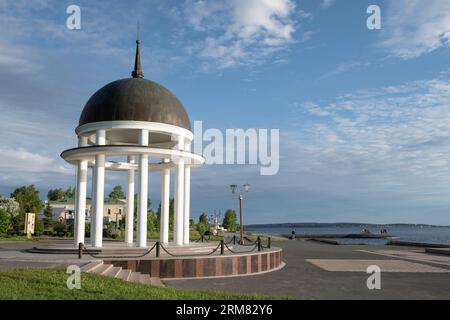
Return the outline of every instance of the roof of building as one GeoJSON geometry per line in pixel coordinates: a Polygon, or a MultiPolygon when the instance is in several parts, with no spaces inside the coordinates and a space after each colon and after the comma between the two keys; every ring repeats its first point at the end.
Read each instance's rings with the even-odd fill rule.
{"type": "Polygon", "coordinates": [[[155,82],[149,80],[143,79],[144,75],[141,67],[140,56],[139,41],[136,41],[136,50],[135,65],[131,78],[122,79],[109,83],[92,95],[86,104],[80,116],[79,125],[96,122],[105,121],[119,121],[119,120],[156,122],[174,125],[180,127],[191,130],[190,120],[185,109],[176,96],[163,86],[155,82]]]}

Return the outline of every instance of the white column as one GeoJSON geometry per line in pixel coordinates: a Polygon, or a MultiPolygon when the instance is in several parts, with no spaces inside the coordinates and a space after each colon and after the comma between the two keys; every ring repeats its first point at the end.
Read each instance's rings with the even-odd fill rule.
{"type": "MultiPolygon", "coordinates": [[[[161,196],[161,201],[160,234],[160,241],[166,245],[169,241],[169,218],[170,196],[170,170],[169,168],[163,169],[162,173],[161,196]]],[[[164,159],[163,162],[168,162],[168,159],[164,159]]]]}
{"type": "MultiPolygon", "coordinates": [[[[139,247],[147,247],[147,225],[148,193],[148,155],[142,154],[139,157],[139,177],[138,206],[137,229],[137,243],[139,247]]],[[[139,139],[139,145],[144,146],[148,146],[148,137],[149,139],[148,130],[140,130],[139,139]]]]}
{"type": "MultiPolygon", "coordinates": [[[[125,227],[125,243],[129,244],[133,244],[133,240],[134,218],[134,192],[135,170],[128,170],[127,175],[127,203],[125,227]]],[[[128,156],[128,163],[135,163],[133,156],[128,156]]]]}
{"type": "Polygon", "coordinates": [[[90,222],[91,220],[90,229],[90,240],[91,246],[94,246],[95,232],[95,198],[96,184],[95,171],[95,167],[92,167],[92,182],[91,201],[91,217],[90,222]]]}
{"type": "MultiPolygon", "coordinates": [[[[190,173],[191,169],[189,164],[186,164],[184,170],[184,223],[183,238],[183,242],[185,245],[189,244],[190,232],[190,177],[190,173]]],[[[190,143],[186,145],[186,151],[190,151],[190,143]]]]}
{"type": "MultiPolygon", "coordinates": [[[[105,167],[105,154],[99,154],[95,156],[95,176],[96,180],[95,203],[95,228],[94,247],[102,247],[103,227],[104,196],[104,189],[105,167]]],[[[96,137],[96,145],[105,145],[106,139],[106,134],[105,130],[97,130],[96,137]]]]}
{"type": "MultiPolygon", "coordinates": [[[[84,244],[85,242],[85,221],[86,201],[87,179],[87,173],[88,167],[87,160],[80,160],[77,166],[77,182],[76,187],[75,220],[75,245],[78,245],[80,242],[84,244]]],[[[87,137],[79,137],[79,147],[87,146],[87,137]]]]}
{"type": "MultiPolygon", "coordinates": [[[[174,241],[176,245],[183,245],[183,227],[184,217],[183,215],[184,207],[184,160],[181,156],[175,160],[175,202],[174,233],[174,241]]],[[[184,147],[184,138],[179,136],[178,147],[181,151],[184,147]]]]}

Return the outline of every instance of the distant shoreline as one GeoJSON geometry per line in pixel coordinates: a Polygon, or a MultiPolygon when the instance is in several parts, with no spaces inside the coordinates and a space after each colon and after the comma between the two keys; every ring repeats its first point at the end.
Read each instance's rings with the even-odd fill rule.
{"type": "Polygon", "coordinates": [[[293,228],[308,227],[425,227],[442,228],[446,228],[450,227],[450,226],[437,225],[427,224],[419,224],[397,223],[382,224],[366,223],[349,223],[345,222],[341,223],[322,223],[308,222],[306,223],[284,223],[262,224],[255,224],[245,225],[244,227],[248,229],[255,228],[284,228],[289,227],[293,228]]]}

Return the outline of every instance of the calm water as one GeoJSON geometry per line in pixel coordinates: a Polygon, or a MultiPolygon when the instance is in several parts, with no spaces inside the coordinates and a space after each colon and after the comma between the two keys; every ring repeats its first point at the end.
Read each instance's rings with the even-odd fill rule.
{"type": "MultiPolygon", "coordinates": [[[[294,229],[297,234],[305,233],[309,234],[314,233],[360,233],[365,228],[374,233],[379,233],[381,228],[387,229],[388,232],[395,235],[397,240],[446,244],[450,244],[450,227],[423,227],[403,226],[381,227],[356,227],[345,226],[341,227],[299,227],[295,228],[289,227],[261,227],[249,228],[246,230],[250,231],[266,233],[277,233],[290,234],[294,229]]],[[[350,244],[354,243],[377,244],[385,244],[390,240],[382,239],[357,239],[337,238],[336,240],[342,243],[350,244]]]]}

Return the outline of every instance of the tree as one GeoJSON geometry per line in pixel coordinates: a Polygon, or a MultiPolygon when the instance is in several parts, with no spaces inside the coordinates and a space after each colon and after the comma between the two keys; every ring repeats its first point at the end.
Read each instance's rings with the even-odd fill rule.
{"type": "Polygon", "coordinates": [[[113,191],[109,194],[109,198],[112,199],[118,200],[119,199],[125,199],[126,197],[122,189],[121,185],[116,185],[113,189],[113,191]]]}
{"type": "Polygon", "coordinates": [[[53,223],[53,209],[49,203],[47,203],[44,209],[44,213],[43,211],[44,216],[43,220],[44,226],[46,229],[50,227],[53,223]]]}
{"type": "Polygon", "coordinates": [[[34,234],[37,236],[39,236],[43,234],[45,229],[45,226],[42,220],[38,218],[38,217],[36,214],[35,221],[35,227],[34,234]]]}
{"type": "Polygon", "coordinates": [[[48,192],[47,197],[49,201],[55,201],[60,200],[64,198],[66,194],[61,188],[58,188],[54,189],[50,189],[48,192]]]}
{"type": "Polygon", "coordinates": [[[39,195],[39,191],[35,187],[33,184],[28,186],[23,186],[15,190],[11,195],[19,204],[20,212],[23,214],[28,212],[39,213],[43,206],[42,202],[39,195]]]}
{"type": "Polygon", "coordinates": [[[207,215],[204,213],[202,213],[199,218],[199,222],[197,225],[197,230],[201,235],[205,234],[206,231],[208,231],[207,215]]]}
{"type": "Polygon", "coordinates": [[[229,231],[233,232],[237,230],[237,216],[235,211],[231,209],[227,209],[223,220],[223,227],[229,231]]]}
{"type": "Polygon", "coordinates": [[[147,216],[147,230],[150,235],[156,231],[156,225],[155,227],[156,221],[156,217],[153,213],[149,213],[147,216]]]}
{"type": "Polygon", "coordinates": [[[10,219],[12,219],[16,217],[19,213],[20,208],[19,205],[19,204],[14,198],[0,197],[0,208],[2,208],[10,215],[10,219]]]}
{"type": "Polygon", "coordinates": [[[10,225],[11,218],[9,214],[5,209],[1,208],[0,209],[0,234],[6,234],[9,229],[10,225]]]}
{"type": "Polygon", "coordinates": [[[68,188],[64,193],[64,198],[67,199],[74,199],[75,197],[75,187],[68,187],[68,188]]]}
{"type": "MultiPolygon", "coordinates": [[[[136,220],[137,217],[138,201],[138,195],[136,192],[134,195],[134,216],[136,220]]],[[[152,210],[150,209],[151,207],[151,200],[152,199],[148,198],[147,203],[149,210],[152,210]]]]}
{"type": "Polygon", "coordinates": [[[206,213],[203,212],[199,217],[199,223],[203,223],[207,224],[208,220],[208,218],[206,214],[206,213]]]}
{"type": "MultiPolygon", "coordinates": [[[[173,230],[174,222],[174,198],[170,198],[169,205],[169,230],[173,230]]],[[[161,212],[161,201],[157,210],[156,214],[158,221],[158,222],[160,226],[161,212]]]]}

